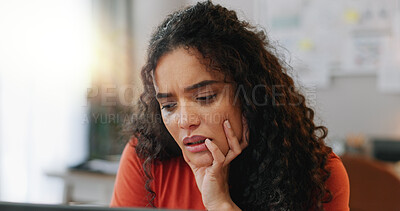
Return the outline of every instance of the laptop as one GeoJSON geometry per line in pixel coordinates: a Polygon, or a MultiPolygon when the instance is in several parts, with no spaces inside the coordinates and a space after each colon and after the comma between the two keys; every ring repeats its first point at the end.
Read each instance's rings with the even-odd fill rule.
{"type": "Polygon", "coordinates": [[[56,205],[34,204],[24,203],[2,202],[0,202],[0,211],[150,211],[157,210],[159,211],[164,209],[146,208],[113,208],[106,207],[84,206],[76,206],[56,205]]]}

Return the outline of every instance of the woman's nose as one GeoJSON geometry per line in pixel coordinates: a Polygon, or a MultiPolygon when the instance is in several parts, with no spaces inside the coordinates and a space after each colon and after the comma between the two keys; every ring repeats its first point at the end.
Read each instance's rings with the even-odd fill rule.
{"type": "Polygon", "coordinates": [[[181,105],[178,119],[178,126],[183,129],[190,130],[192,130],[198,127],[200,123],[199,114],[198,116],[197,110],[194,106],[186,105],[182,106],[181,105]]]}

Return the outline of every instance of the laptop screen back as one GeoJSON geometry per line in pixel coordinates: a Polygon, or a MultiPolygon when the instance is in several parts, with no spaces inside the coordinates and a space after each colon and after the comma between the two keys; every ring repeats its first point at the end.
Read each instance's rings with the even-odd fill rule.
{"type": "Polygon", "coordinates": [[[0,211],[151,211],[156,210],[160,211],[160,209],[144,208],[114,208],[105,207],[83,206],[76,206],[54,205],[34,204],[22,203],[0,202],[0,211]]]}

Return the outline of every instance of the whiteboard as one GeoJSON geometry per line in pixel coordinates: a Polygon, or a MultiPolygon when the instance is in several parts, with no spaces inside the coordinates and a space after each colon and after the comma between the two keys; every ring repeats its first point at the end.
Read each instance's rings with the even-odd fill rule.
{"type": "Polygon", "coordinates": [[[395,92],[400,92],[400,0],[338,0],[334,1],[326,0],[259,0],[255,2],[256,16],[256,21],[265,29],[273,45],[278,46],[286,61],[293,69],[293,76],[299,80],[303,85],[315,85],[319,87],[328,87],[331,76],[343,76],[378,75],[378,86],[382,91],[395,92]]]}

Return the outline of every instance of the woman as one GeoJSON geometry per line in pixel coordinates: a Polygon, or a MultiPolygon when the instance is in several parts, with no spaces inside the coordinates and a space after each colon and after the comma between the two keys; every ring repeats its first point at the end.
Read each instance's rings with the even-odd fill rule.
{"type": "Polygon", "coordinates": [[[209,2],[204,2],[172,14],[159,26],[153,35],[149,45],[147,62],[142,70],[142,78],[145,86],[135,111],[129,129],[133,137],[123,153],[111,206],[127,206],[138,207],[153,206],[161,208],[221,210],[348,210],[349,186],[346,172],[340,160],[323,142],[328,130],[322,126],[315,126],[313,121],[314,111],[306,105],[304,96],[299,93],[281,61],[273,54],[273,50],[263,32],[238,19],[235,12],[209,2]]]}

